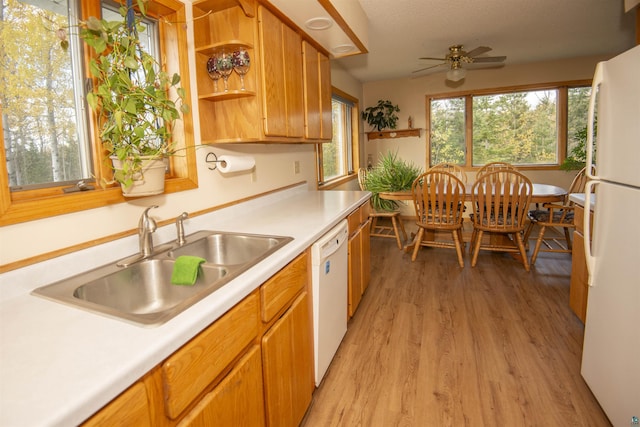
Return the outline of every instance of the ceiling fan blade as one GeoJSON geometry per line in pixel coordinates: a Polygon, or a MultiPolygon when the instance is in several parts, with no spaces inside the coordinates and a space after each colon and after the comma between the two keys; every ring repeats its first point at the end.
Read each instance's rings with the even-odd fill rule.
{"type": "Polygon", "coordinates": [[[448,64],[445,62],[443,63],[431,66],[424,68],[419,69],[414,71],[412,71],[412,73],[416,73],[428,70],[434,68],[442,66],[448,64]]]}
{"type": "Polygon", "coordinates": [[[427,57],[422,57],[418,59],[425,60],[434,60],[445,61],[448,59],[444,58],[427,57]]]}
{"type": "Polygon", "coordinates": [[[492,50],[492,48],[485,46],[480,46],[468,52],[465,56],[470,57],[474,57],[483,54],[492,50]]]}
{"type": "Polygon", "coordinates": [[[506,56],[495,56],[493,57],[484,57],[472,58],[472,62],[476,63],[497,62],[502,62],[506,60],[506,56]]]}

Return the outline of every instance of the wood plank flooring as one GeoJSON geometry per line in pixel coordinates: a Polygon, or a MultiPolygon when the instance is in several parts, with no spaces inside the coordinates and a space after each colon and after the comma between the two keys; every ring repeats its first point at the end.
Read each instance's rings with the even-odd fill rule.
{"type": "Polygon", "coordinates": [[[372,238],[372,281],[349,325],[349,329],[320,387],[316,390],[312,404],[302,425],[306,427],[350,426],[611,426],[580,374],[583,325],[569,309],[570,254],[541,253],[530,274],[508,254],[481,252],[475,269],[470,267],[470,257],[467,250],[464,269],[458,266],[454,250],[422,248],[415,263],[389,239],[372,238]]]}

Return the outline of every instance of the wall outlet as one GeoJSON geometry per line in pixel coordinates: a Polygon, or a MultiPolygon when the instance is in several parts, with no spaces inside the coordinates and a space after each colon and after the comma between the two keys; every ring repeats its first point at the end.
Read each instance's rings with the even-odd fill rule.
{"type": "Polygon", "coordinates": [[[298,161],[294,161],[294,174],[299,174],[300,172],[300,162],[298,161]]]}

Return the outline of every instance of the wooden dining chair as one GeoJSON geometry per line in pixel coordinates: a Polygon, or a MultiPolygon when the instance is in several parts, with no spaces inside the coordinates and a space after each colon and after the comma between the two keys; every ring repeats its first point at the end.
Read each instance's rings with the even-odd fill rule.
{"type": "Polygon", "coordinates": [[[466,173],[462,167],[454,163],[442,162],[431,167],[429,170],[439,170],[447,172],[452,174],[461,180],[465,185],[467,182],[467,177],[466,173]]]}
{"type": "Polygon", "coordinates": [[[505,170],[513,170],[517,171],[517,168],[511,164],[507,162],[490,162],[481,167],[478,171],[476,176],[479,177],[487,173],[496,171],[505,170]]]}
{"type": "MultiPolygon", "coordinates": [[[[399,211],[378,211],[371,205],[369,217],[371,218],[371,223],[370,236],[374,237],[395,238],[399,249],[403,249],[403,242],[407,240],[407,236],[399,211]],[[391,225],[379,222],[380,219],[386,220],[390,221],[391,225]]],[[[358,171],[358,182],[361,190],[366,192],[366,183],[367,169],[361,167],[358,171]]]]}
{"type": "Polygon", "coordinates": [[[473,248],[472,261],[472,267],[476,266],[479,250],[485,250],[519,253],[526,271],[530,270],[529,263],[522,235],[525,229],[527,215],[531,201],[533,187],[531,181],[522,174],[514,170],[504,169],[497,171],[485,173],[476,180],[472,187],[472,199],[475,212],[471,216],[473,224],[472,243],[473,248]],[[487,244],[482,241],[484,233],[491,233],[495,235],[504,235],[504,239],[491,239],[487,244]]]}
{"type": "MultiPolygon", "coordinates": [[[[529,224],[526,230],[524,238],[526,243],[529,238],[533,228],[537,225],[539,228],[538,235],[531,259],[530,264],[534,265],[538,256],[539,252],[572,253],[572,247],[571,230],[575,228],[573,203],[568,200],[569,193],[583,193],[585,188],[587,177],[586,172],[587,168],[585,166],[574,178],[563,203],[547,203],[543,205],[541,209],[530,210],[528,214],[529,224]],[[559,229],[563,230],[564,243],[559,238],[560,234],[559,229]]],[[[595,170],[592,166],[592,174],[595,174],[595,170]]]]}
{"type": "Polygon", "coordinates": [[[414,180],[412,187],[412,193],[417,220],[418,231],[412,256],[412,262],[416,259],[420,247],[425,246],[456,249],[459,266],[464,268],[464,244],[462,236],[463,216],[465,190],[464,183],[452,173],[431,169],[414,180]],[[436,240],[435,231],[450,231],[454,242],[436,240]],[[433,239],[428,238],[424,231],[434,231],[433,239]]]}

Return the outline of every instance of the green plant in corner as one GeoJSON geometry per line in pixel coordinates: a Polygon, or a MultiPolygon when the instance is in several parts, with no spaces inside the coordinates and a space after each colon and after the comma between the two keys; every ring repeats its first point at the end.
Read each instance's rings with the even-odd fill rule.
{"type": "MultiPolygon", "coordinates": [[[[577,144],[572,149],[569,156],[568,155],[560,166],[560,169],[566,171],[582,169],[586,164],[587,131],[586,127],[574,133],[577,144]]],[[[595,165],[595,146],[594,149],[594,158],[593,160],[595,165]]],[[[596,132],[596,128],[594,128],[594,132],[596,132]]]]}
{"type": "Polygon", "coordinates": [[[365,182],[365,189],[372,192],[372,205],[376,210],[383,211],[393,211],[398,207],[398,203],[393,200],[380,199],[379,193],[384,192],[393,192],[410,190],[415,179],[422,173],[421,169],[413,164],[398,158],[397,153],[387,152],[371,170],[367,174],[367,178],[365,182]]]}
{"type": "MultiPolygon", "coordinates": [[[[143,49],[138,36],[145,29],[141,17],[146,16],[146,3],[142,0],[136,0],[139,13],[135,14],[130,0],[119,9],[122,20],[110,21],[93,17],[79,23],[80,36],[86,44],[94,50],[96,55],[91,58],[89,68],[96,83],[92,91],[87,94],[87,103],[97,113],[100,139],[107,154],[113,159],[119,160],[122,165],[121,169],[114,167],[114,180],[126,188],[132,186],[135,176],[141,172],[143,161],[149,157],[157,159],[174,154],[172,131],[175,121],[180,119],[180,113],[188,113],[189,107],[184,103],[185,91],[180,85],[181,78],[177,73],[170,75],[162,69],[157,60],[143,49]]],[[[68,47],[65,30],[58,32],[63,49],[68,47]]]]}
{"type": "Polygon", "coordinates": [[[362,113],[362,119],[367,121],[368,124],[377,130],[380,131],[387,128],[392,129],[396,128],[398,118],[395,113],[400,111],[399,107],[393,104],[388,100],[379,100],[377,105],[372,107],[367,107],[362,113]]]}

